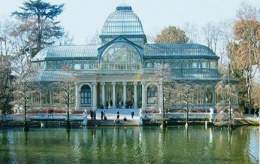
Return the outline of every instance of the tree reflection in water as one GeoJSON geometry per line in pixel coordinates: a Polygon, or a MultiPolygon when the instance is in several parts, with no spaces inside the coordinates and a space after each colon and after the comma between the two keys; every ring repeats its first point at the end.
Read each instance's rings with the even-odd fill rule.
{"type": "Polygon", "coordinates": [[[51,163],[55,160],[55,163],[188,163],[192,161],[207,163],[211,162],[216,163],[227,163],[231,162],[236,163],[254,163],[256,159],[251,157],[250,153],[260,152],[256,150],[259,146],[252,146],[252,143],[259,144],[256,138],[259,137],[259,133],[255,133],[257,127],[243,127],[230,131],[225,128],[218,128],[210,127],[206,129],[202,126],[197,126],[186,128],[178,127],[169,127],[162,129],[155,127],[112,127],[98,128],[72,129],[68,131],[64,129],[35,129],[27,133],[20,130],[4,130],[0,132],[0,161],[4,161],[4,163],[51,163]]]}

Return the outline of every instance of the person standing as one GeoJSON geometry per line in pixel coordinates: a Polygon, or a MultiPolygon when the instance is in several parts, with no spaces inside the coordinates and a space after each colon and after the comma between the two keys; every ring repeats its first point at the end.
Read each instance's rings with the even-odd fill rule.
{"type": "Polygon", "coordinates": [[[119,120],[120,114],[119,116],[119,111],[117,111],[117,120],[119,120]]]}
{"type": "Polygon", "coordinates": [[[131,114],[132,120],[134,116],[134,111],[132,111],[131,114]]]}
{"type": "Polygon", "coordinates": [[[105,112],[101,111],[101,120],[105,119],[104,118],[104,113],[105,112]]]}

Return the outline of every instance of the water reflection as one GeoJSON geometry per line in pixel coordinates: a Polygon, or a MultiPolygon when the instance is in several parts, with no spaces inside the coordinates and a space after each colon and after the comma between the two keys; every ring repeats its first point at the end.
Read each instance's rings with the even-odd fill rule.
{"type": "Polygon", "coordinates": [[[189,163],[192,161],[199,163],[207,163],[211,162],[216,163],[254,163],[257,159],[256,154],[259,153],[259,129],[256,127],[243,127],[230,131],[225,128],[215,128],[209,127],[206,129],[202,126],[186,128],[180,127],[169,127],[165,129],[161,129],[156,127],[143,127],[145,128],[133,127],[122,128],[116,127],[81,129],[73,129],[69,130],[63,129],[36,129],[26,133],[21,130],[6,130],[0,132],[0,161],[4,161],[4,163],[50,163],[54,161],[57,163],[189,163]]]}

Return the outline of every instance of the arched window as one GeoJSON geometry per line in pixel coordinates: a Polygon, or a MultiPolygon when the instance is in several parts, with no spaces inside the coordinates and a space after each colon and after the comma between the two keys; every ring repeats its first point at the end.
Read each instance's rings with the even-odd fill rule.
{"type": "Polygon", "coordinates": [[[133,47],[125,43],[116,43],[118,44],[114,44],[107,48],[102,56],[101,63],[101,69],[106,70],[138,70],[140,69],[142,65],[140,56],[137,50],[133,47]]]}
{"type": "Polygon", "coordinates": [[[205,91],[206,97],[205,99],[206,103],[212,103],[213,99],[212,101],[214,92],[211,88],[207,87],[205,91]]]}
{"type": "Polygon", "coordinates": [[[158,95],[157,86],[153,85],[149,86],[147,88],[147,103],[150,104],[157,104],[158,100],[158,95]]]}
{"type": "Polygon", "coordinates": [[[81,106],[91,106],[91,90],[90,86],[86,85],[85,85],[83,86],[82,87],[80,93],[80,100],[81,106]]]}

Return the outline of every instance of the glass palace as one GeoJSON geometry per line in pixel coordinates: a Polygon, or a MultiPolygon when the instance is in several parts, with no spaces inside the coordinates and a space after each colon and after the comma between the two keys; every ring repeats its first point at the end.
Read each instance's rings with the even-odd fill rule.
{"type": "MultiPolygon", "coordinates": [[[[163,93],[163,89],[166,82],[193,83],[200,86],[193,92],[192,103],[192,110],[206,111],[210,108],[214,108],[217,101],[217,97],[215,91],[215,86],[220,80],[220,75],[218,71],[218,57],[212,50],[205,46],[198,44],[191,43],[183,44],[166,44],[148,43],[140,20],[130,6],[118,6],[115,11],[110,14],[106,20],[99,36],[101,43],[98,45],[68,46],[55,46],[46,48],[42,50],[32,59],[33,63],[39,71],[32,81],[41,84],[41,89],[32,98],[33,109],[40,109],[47,108],[60,109],[62,107],[55,95],[56,89],[51,87],[51,83],[66,80],[70,78],[75,78],[74,93],[73,110],[77,111],[105,109],[114,109],[123,110],[124,108],[137,110],[143,112],[161,113],[164,105],[163,93]],[[65,68],[71,68],[67,71],[65,68]]],[[[167,108],[172,111],[181,109],[185,106],[181,100],[182,98],[176,95],[171,98],[178,97],[174,104],[167,108]]]]}

